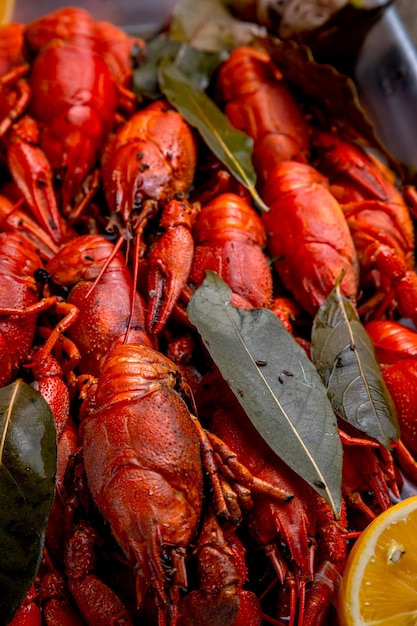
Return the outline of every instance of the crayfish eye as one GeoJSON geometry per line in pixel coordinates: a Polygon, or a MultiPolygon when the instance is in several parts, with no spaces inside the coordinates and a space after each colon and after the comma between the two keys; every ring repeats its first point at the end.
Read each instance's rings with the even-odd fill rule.
{"type": "Polygon", "coordinates": [[[279,546],[280,550],[286,560],[291,560],[291,554],[289,548],[285,543],[281,542],[280,541],[279,546]]]}
{"type": "Polygon", "coordinates": [[[140,191],[137,191],[134,196],[133,201],[133,209],[139,209],[141,208],[143,203],[143,199],[142,195],[140,191]]]}
{"type": "Polygon", "coordinates": [[[48,272],[43,268],[38,268],[34,273],[34,277],[35,281],[41,283],[41,284],[45,284],[49,281],[50,277],[50,273],[48,272]]]}
{"type": "Polygon", "coordinates": [[[175,572],[175,568],[173,568],[172,561],[172,560],[169,554],[164,550],[162,550],[160,555],[161,559],[161,564],[166,576],[169,578],[173,576],[175,572]]]}
{"type": "Polygon", "coordinates": [[[139,67],[142,63],[144,59],[144,48],[141,46],[136,42],[135,42],[132,48],[130,53],[131,61],[132,64],[134,69],[139,67]]]}

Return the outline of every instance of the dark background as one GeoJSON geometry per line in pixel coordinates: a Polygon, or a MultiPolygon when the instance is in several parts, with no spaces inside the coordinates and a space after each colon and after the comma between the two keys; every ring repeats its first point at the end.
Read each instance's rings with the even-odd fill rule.
{"type": "MultiPolygon", "coordinates": [[[[121,0],[87,0],[83,2],[75,2],[80,6],[84,6],[104,19],[130,27],[138,21],[148,27],[153,25],[157,22],[164,21],[169,15],[170,9],[176,0],[121,0]]],[[[69,0],[41,0],[39,4],[31,0],[15,0],[15,18],[24,22],[29,21],[35,15],[41,15],[52,9],[72,4],[69,0]]],[[[417,0],[395,0],[394,5],[398,13],[403,20],[412,39],[417,44],[417,0]]]]}

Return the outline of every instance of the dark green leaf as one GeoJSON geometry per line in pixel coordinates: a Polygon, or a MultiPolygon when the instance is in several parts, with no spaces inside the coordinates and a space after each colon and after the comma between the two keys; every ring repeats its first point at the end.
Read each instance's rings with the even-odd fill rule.
{"type": "Polygon", "coordinates": [[[344,6],[339,3],[324,2],[304,3],[309,6],[304,10],[292,11],[287,9],[287,3],[278,3],[273,0],[264,0],[259,11],[260,0],[226,0],[234,14],[242,19],[258,21],[268,32],[282,40],[291,40],[308,46],[317,60],[323,63],[329,63],[345,73],[351,73],[353,69],[365,37],[375,23],[380,19],[385,8],[392,3],[392,0],[382,0],[364,2],[360,0],[345,1],[344,6]]]}
{"type": "Polygon", "coordinates": [[[267,309],[242,310],[230,305],[231,289],[215,274],[207,271],[207,277],[192,298],[188,307],[188,317],[197,328],[213,359],[254,425],[275,453],[327,500],[337,516],[340,512],[342,452],[336,418],[319,375],[304,351],[287,331],[273,312],[267,309]]]}
{"type": "Polygon", "coordinates": [[[158,82],[158,64],[163,57],[174,60],[182,43],[172,41],[167,35],[161,34],[150,41],[147,45],[147,53],[146,60],[137,68],[133,72],[133,89],[137,96],[144,96],[150,99],[156,99],[161,97],[161,93],[158,82]]]}
{"type": "Polygon", "coordinates": [[[163,95],[159,87],[158,74],[158,66],[162,59],[168,59],[176,64],[179,69],[183,72],[196,89],[205,90],[208,86],[213,72],[228,55],[227,51],[212,52],[194,48],[188,44],[174,41],[166,34],[160,34],[147,44],[147,58],[133,73],[134,92],[139,96],[144,96],[150,99],[156,99],[163,95]]]}
{"type": "Polygon", "coordinates": [[[175,59],[175,64],[193,86],[195,89],[203,91],[207,89],[214,71],[220,64],[223,61],[228,57],[228,53],[224,51],[213,51],[213,52],[197,49],[187,44],[182,44],[175,59]]]}
{"type": "Polygon", "coordinates": [[[317,60],[323,63],[330,63],[343,73],[352,74],[362,46],[368,33],[381,17],[388,5],[392,4],[392,0],[385,0],[381,2],[366,2],[356,1],[348,3],[332,15],[330,19],[317,28],[295,34],[292,38],[308,46],[317,60]]]}
{"type": "Polygon", "coordinates": [[[159,86],[167,98],[183,116],[188,123],[197,129],[210,149],[226,166],[229,170],[250,192],[254,201],[259,208],[265,211],[269,210],[263,202],[255,189],[256,175],[251,162],[253,142],[246,134],[234,128],[224,114],[202,90],[196,88],[178,66],[167,59],[162,59],[159,68],[159,86]]]}
{"type": "Polygon", "coordinates": [[[386,447],[390,447],[390,442],[399,438],[399,431],[394,404],[383,380],[372,343],[349,300],[342,294],[338,284],[332,291],[317,313],[313,323],[311,352],[313,361],[322,377],[335,412],[355,427],[373,437],[386,447]]]}
{"type": "Polygon", "coordinates": [[[45,529],[55,489],[56,453],[56,435],[55,422],[49,406],[38,392],[21,380],[0,389],[0,590],[0,624],[7,624],[23,600],[38,570],[43,550],[45,529]]]}

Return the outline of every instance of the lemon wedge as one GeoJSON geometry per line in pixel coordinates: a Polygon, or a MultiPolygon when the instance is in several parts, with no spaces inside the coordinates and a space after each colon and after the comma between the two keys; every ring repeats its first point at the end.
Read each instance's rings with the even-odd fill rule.
{"type": "Polygon", "coordinates": [[[14,7],[14,0],[0,0],[0,24],[6,24],[10,22],[12,18],[14,7]]]}
{"type": "Polygon", "coordinates": [[[377,517],[362,533],[350,552],[343,575],[337,598],[337,612],[340,626],[417,626],[417,496],[413,496],[394,505],[377,517]]]}

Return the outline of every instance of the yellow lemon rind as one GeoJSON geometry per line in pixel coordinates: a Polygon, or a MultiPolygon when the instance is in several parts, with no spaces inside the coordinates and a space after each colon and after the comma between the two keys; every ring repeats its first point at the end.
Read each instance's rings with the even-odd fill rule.
{"type": "Polygon", "coordinates": [[[417,496],[413,496],[402,501],[380,514],[363,532],[353,547],[348,560],[348,567],[344,578],[341,583],[337,605],[339,615],[343,625],[367,626],[368,622],[363,617],[359,601],[360,588],[363,583],[365,570],[369,562],[374,555],[377,544],[383,532],[392,524],[405,519],[412,513],[417,510],[417,496]]]}

